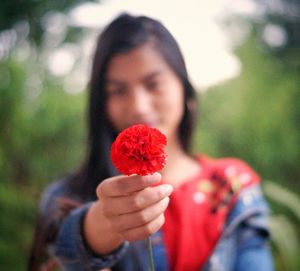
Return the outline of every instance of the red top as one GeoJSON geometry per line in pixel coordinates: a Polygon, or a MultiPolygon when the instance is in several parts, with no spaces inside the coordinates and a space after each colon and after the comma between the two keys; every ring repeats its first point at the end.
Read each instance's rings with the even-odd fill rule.
{"type": "Polygon", "coordinates": [[[170,265],[170,270],[175,271],[190,270],[188,271],[199,270],[207,260],[214,248],[222,233],[227,216],[232,208],[241,190],[245,187],[259,182],[259,178],[251,168],[241,160],[230,158],[215,160],[202,156],[198,158],[201,165],[201,171],[198,175],[175,188],[171,196],[170,203],[165,213],[165,217],[166,221],[163,227],[163,234],[170,265]]]}

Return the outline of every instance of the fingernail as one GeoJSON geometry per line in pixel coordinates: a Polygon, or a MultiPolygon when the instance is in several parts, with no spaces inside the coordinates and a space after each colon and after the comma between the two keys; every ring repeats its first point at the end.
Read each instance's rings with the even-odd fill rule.
{"type": "Polygon", "coordinates": [[[164,184],[163,187],[164,192],[166,196],[168,196],[172,193],[174,189],[172,185],[168,184],[164,184]]]}
{"type": "Polygon", "coordinates": [[[161,179],[161,174],[156,172],[155,173],[151,175],[143,176],[143,180],[144,179],[150,184],[152,184],[160,181],[161,179]]]}

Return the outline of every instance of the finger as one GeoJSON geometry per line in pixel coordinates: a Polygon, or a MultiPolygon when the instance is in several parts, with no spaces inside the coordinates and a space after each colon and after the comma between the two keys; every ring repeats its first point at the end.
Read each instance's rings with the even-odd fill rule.
{"type": "Polygon", "coordinates": [[[151,206],[144,209],[144,210],[128,214],[126,214],[115,217],[112,219],[112,223],[113,227],[117,232],[121,232],[130,230],[131,229],[136,228],[149,223],[153,220],[155,219],[163,213],[166,209],[169,203],[169,197],[166,197],[159,202],[151,206]]]}
{"type": "Polygon", "coordinates": [[[121,233],[123,238],[128,241],[133,241],[145,239],[147,237],[153,234],[159,230],[161,228],[165,221],[165,219],[163,214],[161,214],[161,215],[147,224],[133,229],[130,229],[121,233]]]}
{"type": "Polygon", "coordinates": [[[97,196],[100,197],[104,195],[114,197],[123,196],[134,192],[139,191],[151,185],[160,181],[162,176],[158,173],[153,173],[155,174],[144,176],[135,175],[127,176],[118,176],[107,179],[100,184],[97,188],[97,196]]]}
{"type": "Polygon", "coordinates": [[[140,191],[134,193],[130,195],[121,197],[113,197],[109,198],[109,204],[103,204],[103,214],[108,217],[112,217],[118,215],[126,214],[135,212],[141,210],[150,206],[160,201],[164,198],[170,196],[174,188],[169,184],[164,184],[157,186],[153,187],[149,187],[140,191]]]}

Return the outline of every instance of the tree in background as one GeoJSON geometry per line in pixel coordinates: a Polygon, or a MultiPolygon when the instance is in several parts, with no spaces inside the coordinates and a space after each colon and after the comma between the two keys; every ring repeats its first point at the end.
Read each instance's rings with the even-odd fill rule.
{"type": "Polygon", "coordinates": [[[299,57],[300,53],[300,2],[297,0],[255,0],[263,14],[262,18],[258,19],[250,19],[257,32],[257,36],[260,45],[263,50],[271,54],[284,63],[283,64],[288,67],[299,71],[300,67],[300,61],[299,57]]]}
{"type": "Polygon", "coordinates": [[[1,1],[0,16],[0,38],[4,31],[15,31],[15,39],[20,39],[24,35],[28,36],[30,41],[35,45],[40,46],[43,41],[45,30],[44,19],[49,15],[55,13],[65,13],[75,6],[81,3],[86,2],[95,2],[95,0],[48,0],[44,1],[30,0],[23,1],[15,0],[8,1],[1,1]]]}
{"type": "Polygon", "coordinates": [[[31,242],[34,223],[37,211],[40,192],[45,185],[54,178],[71,170],[77,166],[81,157],[84,137],[84,115],[85,93],[70,95],[74,89],[80,90],[85,87],[72,78],[82,78],[76,69],[78,62],[77,57],[83,53],[79,46],[75,47],[72,43],[79,43],[83,30],[77,27],[70,27],[67,21],[67,16],[63,13],[82,1],[78,0],[68,1],[61,1],[2,1],[0,5],[0,129],[0,208],[1,215],[0,226],[0,270],[24,270],[31,242]],[[68,80],[60,73],[54,73],[49,67],[55,58],[59,58],[61,67],[66,59],[62,58],[69,49],[74,55],[73,63],[67,72],[70,76],[68,80]]]}
{"type": "Polygon", "coordinates": [[[1,2],[0,15],[0,123],[1,127],[0,136],[0,164],[2,169],[0,175],[2,182],[27,184],[30,182],[35,184],[44,183],[59,172],[63,172],[78,160],[77,155],[81,144],[77,144],[73,148],[72,143],[78,143],[78,135],[82,133],[82,113],[85,95],[70,95],[85,89],[84,73],[79,71],[80,61],[80,56],[84,55],[82,41],[84,29],[71,24],[66,12],[85,0],[23,1],[14,0],[1,2]],[[66,158],[59,162],[54,157],[62,157],[62,155],[66,158]]]}

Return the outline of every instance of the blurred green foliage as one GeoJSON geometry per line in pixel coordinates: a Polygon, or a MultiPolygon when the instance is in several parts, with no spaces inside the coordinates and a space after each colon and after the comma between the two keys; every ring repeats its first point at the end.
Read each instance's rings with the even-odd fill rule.
{"type": "Polygon", "coordinates": [[[300,249],[299,234],[300,212],[300,199],[298,195],[291,192],[283,186],[279,185],[274,182],[264,181],[264,186],[265,194],[272,205],[273,214],[271,217],[270,225],[272,236],[273,252],[278,270],[299,270],[300,262],[298,255],[300,249]]]}
{"type": "Polygon", "coordinates": [[[12,56],[8,59],[0,63],[0,166],[0,210],[1,214],[0,227],[0,270],[25,270],[28,255],[31,244],[34,225],[36,217],[39,198],[41,190],[51,180],[75,168],[83,157],[84,137],[84,115],[85,93],[77,95],[69,95],[63,89],[61,79],[52,77],[32,54],[26,61],[21,61],[12,56]],[[32,90],[27,81],[34,74],[44,78],[40,90],[32,90]]]}
{"type": "Polygon", "coordinates": [[[203,149],[216,155],[229,155],[241,157],[246,160],[267,178],[279,182],[296,191],[300,192],[300,170],[299,166],[300,156],[300,109],[299,105],[300,95],[299,87],[300,83],[299,71],[288,67],[279,60],[271,55],[266,54],[256,49],[254,40],[250,39],[245,45],[236,51],[243,65],[242,75],[235,79],[213,88],[203,95],[201,102],[201,125],[198,138],[204,143],[199,142],[203,149]]]}
{"type": "Polygon", "coordinates": [[[29,38],[33,44],[40,45],[43,39],[44,28],[42,19],[47,13],[62,12],[67,12],[73,7],[81,3],[86,2],[95,2],[95,0],[53,0],[49,1],[33,0],[19,1],[21,0],[11,0],[9,1],[1,1],[0,8],[0,31],[7,30],[16,27],[18,23],[20,23],[28,25],[29,34],[29,38]]]}
{"type": "Polygon", "coordinates": [[[0,213],[1,211],[0,230],[1,234],[0,239],[0,264],[1,270],[24,270],[27,263],[27,258],[28,252],[32,239],[33,222],[35,221],[36,211],[36,198],[38,198],[38,191],[32,186],[23,186],[12,184],[5,184],[1,182],[0,185],[0,213]]]}
{"type": "Polygon", "coordinates": [[[69,95],[63,90],[62,84],[58,78],[53,78],[35,62],[31,63],[31,58],[26,62],[19,62],[12,57],[8,60],[0,63],[0,74],[5,74],[6,78],[2,78],[0,85],[0,116],[1,128],[0,139],[1,143],[0,152],[0,164],[2,169],[0,175],[1,180],[5,183],[40,184],[69,169],[77,161],[82,148],[83,142],[79,139],[83,133],[83,105],[85,101],[85,95],[83,94],[77,96],[69,95]],[[34,71],[43,77],[43,82],[42,89],[33,91],[28,84],[28,79],[34,71]]]}

